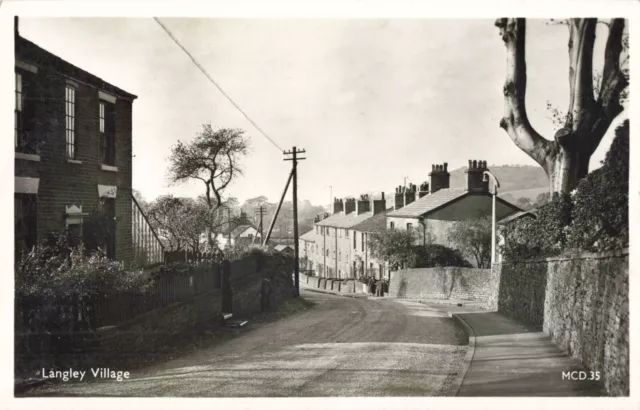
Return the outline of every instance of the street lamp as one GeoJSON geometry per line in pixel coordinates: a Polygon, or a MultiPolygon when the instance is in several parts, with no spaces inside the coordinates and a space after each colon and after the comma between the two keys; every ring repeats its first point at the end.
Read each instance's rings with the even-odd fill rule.
{"type": "Polygon", "coordinates": [[[499,182],[495,176],[488,170],[483,172],[483,182],[488,182],[490,177],[493,182],[492,205],[492,224],[491,247],[491,268],[495,262],[496,256],[496,203],[497,191],[499,187],[499,182]]]}

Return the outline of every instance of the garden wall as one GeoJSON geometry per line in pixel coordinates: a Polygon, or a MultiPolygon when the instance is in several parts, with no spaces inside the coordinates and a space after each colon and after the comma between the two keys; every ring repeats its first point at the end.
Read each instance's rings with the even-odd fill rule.
{"type": "Polygon", "coordinates": [[[486,301],[492,288],[490,284],[491,276],[491,271],[487,269],[452,267],[437,267],[433,268],[423,268],[402,270],[392,273],[389,288],[389,296],[403,298],[459,299],[463,300],[486,301]]]}
{"type": "Polygon", "coordinates": [[[629,295],[628,291],[629,261],[628,249],[624,251],[593,254],[583,254],[568,258],[557,257],[539,260],[496,264],[493,274],[496,280],[492,295],[498,294],[497,303],[494,296],[489,300],[489,307],[497,306],[499,311],[529,323],[548,333],[559,347],[580,361],[592,371],[599,371],[608,393],[617,396],[629,394],[629,295]]]}
{"type": "Polygon", "coordinates": [[[342,293],[362,293],[362,285],[357,281],[353,279],[340,279],[322,278],[306,275],[300,272],[300,282],[310,287],[325,290],[342,293]]]}

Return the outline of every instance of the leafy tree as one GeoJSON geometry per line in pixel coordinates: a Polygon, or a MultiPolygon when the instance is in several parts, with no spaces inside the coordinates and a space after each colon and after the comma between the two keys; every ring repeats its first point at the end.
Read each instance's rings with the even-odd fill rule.
{"type": "Polygon", "coordinates": [[[419,236],[414,230],[410,231],[399,229],[385,229],[384,231],[372,234],[369,244],[372,256],[379,260],[383,260],[388,262],[392,270],[396,270],[400,268],[407,268],[415,266],[417,255],[415,249],[415,244],[419,242],[419,236]]]}
{"type": "Polygon", "coordinates": [[[177,251],[188,249],[198,252],[200,248],[201,235],[205,233],[207,229],[213,226],[219,229],[227,223],[226,217],[222,218],[222,213],[212,213],[204,199],[182,198],[167,195],[159,197],[148,206],[148,217],[152,226],[164,239],[165,248],[170,251],[177,251]]]}
{"type": "Polygon", "coordinates": [[[481,217],[483,218],[470,219],[456,223],[449,229],[448,236],[448,240],[459,250],[464,254],[472,256],[475,259],[477,268],[484,268],[489,267],[491,258],[491,234],[492,224],[491,217],[481,217]]]}
{"type": "MultiPolygon", "coordinates": [[[[193,141],[187,143],[180,141],[172,148],[170,159],[169,177],[172,183],[179,183],[191,180],[200,180],[205,186],[204,200],[213,215],[224,206],[223,195],[225,190],[234,179],[242,173],[240,161],[248,152],[248,139],[244,137],[244,131],[236,129],[222,129],[214,130],[210,124],[206,124],[193,141]]],[[[207,234],[208,244],[212,249],[215,245],[216,228],[215,221],[211,220],[207,234]]]]}
{"type": "Polygon", "coordinates": [[[569,28],[569,65],[570,101],[563,127],[556,132],[553,140],[546,139],[535,130],[529,121],[526,110],[525,97],[527,79],[525,50],[526,18],[500,18],[496,22],[507,51],[507,77],[503,90],[505,98],[505,114],[500,124],[517,146],[541,165],[550,180],[550,192],[571,192],[588,172],[589,160],[613,121],[623,109],[622,101],[628,82],[628,35],[625,29],[626,19],[615,18],[606,23],[608,27],[603,69],[598,87],[594,87],[593,54],[598,20],[594,18],[582,18],[570,19],[566,23],[569,28]]]}
{"type": "Polygon", "coordinates": [[[149,204],[142,195],[141,192],[135,189],[132,189],[132,195],[138,203],[145,213],[149,204]]]}

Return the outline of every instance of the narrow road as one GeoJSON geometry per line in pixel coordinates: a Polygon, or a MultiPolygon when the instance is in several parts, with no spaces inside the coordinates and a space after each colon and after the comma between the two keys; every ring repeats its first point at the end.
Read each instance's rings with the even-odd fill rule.
{"type": "Polygon", "coordinates": [[[444,396],[460,368],[467,349],[467,336],[455,321],[425,305],[391,300],[349,298],[303,291],[301,296],[315,303],[315,307],[272,323],[250,323],[238,336],[189,355],[133,373],[131,379],[122,382],[100,381],[65,383],[44,386],[29,392],[30,396],[160,396],[185,397],[192,396],[229,397],[338,396],[444,396]]]}

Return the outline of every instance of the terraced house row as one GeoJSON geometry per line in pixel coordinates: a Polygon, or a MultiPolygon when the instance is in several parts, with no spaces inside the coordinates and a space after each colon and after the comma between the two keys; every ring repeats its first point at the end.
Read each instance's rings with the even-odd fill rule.
{"type": "MultiPolygon", "coordinates": [[[[314,229],[300,236],[300,249],[301,269],[312,270],[321,277],[342,278],[356,278],[365,274],[379,278],[390,278],[389,264],[373,257],[369,246],[372,234],[389,229],[419,230],[424,242],[434,243],[451,246],[448,240],[448,231],[455,223],[492,214],[492,195],[489,191],[489,182],[484,180],[483,173],[488,169],[485,161],[470,160],[466,172],[466,187],[450,187],[450,176],[447,163],[433,165],[427,180],[419,186],[413,185],[396,187],[392,206],[387,205],[385,194],[375,195],[362,195],[358,198],[334,199],[333,214],[326,213],[315,218],[314,229]]],[[[496,219],[500,220],[520,212],[519,207],[497,196],[496,201],[496,219]]]]}

